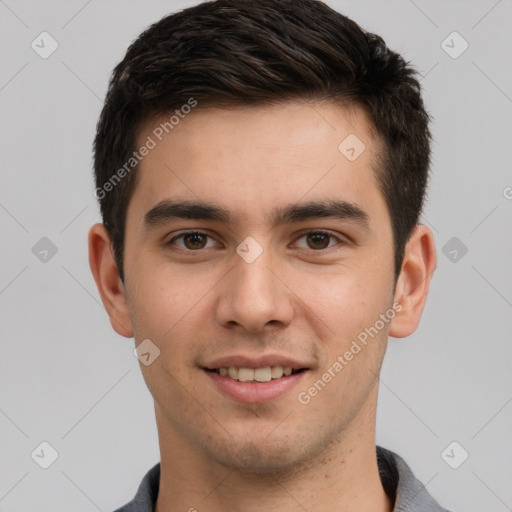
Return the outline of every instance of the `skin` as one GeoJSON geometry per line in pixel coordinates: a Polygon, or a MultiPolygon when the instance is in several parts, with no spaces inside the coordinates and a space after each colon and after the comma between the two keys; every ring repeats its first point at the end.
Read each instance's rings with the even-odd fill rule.
{"type": "MultiPolygon", "coordinates": [[[[381,486],[375,454],[375,430],[378,378],[389,335],[402,338],[414,332],[419,322],[436,262],[433,235],[427,226],[418,225],[409,240],[398,282],[394,280],[392,232],[390,218],[372,166],[379,143],[363,110],[325,103],[289,102],[277,106],[224,109],[197,108],[144,158],[137,172],[139,180],[127,211],[124,285],[120,280],[107,232],[101,223],[92,227],[89,234],[90,266],[113,327],[121,336],[134,337],[137,344],[148,337],[160,350],[160,355],[150,366],[140,366],[154,400],[161,455],[161,480],[156,512],[195,510],[222,511],[391,511],[393,505],[381,486]],[[216,388],[202,367],[215,357],[244,354],[250,357],[274,352],[308,363],[299,385],[268,403],[244,404],[225,396],[216,388]],[[367,227],[355,219],[319,218],[273,226],[268,217],[275,208],[312,201],[345,200],[356,205],[368,215],[367,227]],[[166,199],[202,201],[226,208],[232,217],[229,223],[196,219],[172,219],[147,229],[143,216],[157,204],[166,199]],[[306,405],[300,403],[296,394],[311,387],[351,345],[357,335],[373,324],[397,302],[402,310],[306,405]],[[348,134],[356,134],[367,149],[352,163],[337,148],[348,134]],[[247,263],[235,250],[248,235],[254,238],[264,251],[253,263],[247,263]],[[199,230],[211,237],[173,240],[185,230],[199,230]],[[321,229],[333,235],[311,242],[306,233],[321,229]]],[[[159,121],[154,119],[141,127],[139,139],[142,145],[159,121]]]]}

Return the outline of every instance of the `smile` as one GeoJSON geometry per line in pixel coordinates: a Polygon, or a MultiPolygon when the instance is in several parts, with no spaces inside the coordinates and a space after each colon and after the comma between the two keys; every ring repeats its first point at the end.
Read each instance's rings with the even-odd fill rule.
{"type": "Polygon", "coordinates": [[[289,376],[303,371],[305,369],[292,369],[291,367],[273,366],[268,366],[260,368],[232,367],[223,367],[211,370],[206,370],[214,372],[224,377],[227,377],[235,381],[260,383],[282,378],[284,376],[289,376]]]}
{"type": "Polygon", "coordinates": [[[204,374],[210,381],[207,386],[209,390],[212,381],[216,390],[223,396],[240,403],[259,404],[274,400],[284,395],[301,382],[309,372],[306,368],[302,369],[293,369],[289,367],[275,366],[268,366],[260,368],[236,367],[222,367],[215,369],[202,368],[204,374]]]}

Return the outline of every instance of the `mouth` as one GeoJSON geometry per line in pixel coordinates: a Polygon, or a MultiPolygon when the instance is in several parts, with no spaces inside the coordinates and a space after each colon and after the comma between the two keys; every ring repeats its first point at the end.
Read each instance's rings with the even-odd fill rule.
{"type": "Polygon", "coordinates": [[[297,374],[307,370],[307,368],[297,368],[278,366],[268,366],[256,368],[229,366],[231,367],[208,368],[204,368],[207,372],[211,372],[221,376],[226,377],[232,380],[241,382],[258,383],[270,382],[270,381],[297,374]]]}
{"type": "Polygon", "coordinates": [[[208,390],[214,383],[214,388],[222,395],[238,402],[253,404],[258,404],[268,402],[284,395],[306,378],[311,369],[302,363],[280,356],[251,357],[238,356],[218,359],[205,366],[201,366],[202,373],[209,379],[208,390]]]}

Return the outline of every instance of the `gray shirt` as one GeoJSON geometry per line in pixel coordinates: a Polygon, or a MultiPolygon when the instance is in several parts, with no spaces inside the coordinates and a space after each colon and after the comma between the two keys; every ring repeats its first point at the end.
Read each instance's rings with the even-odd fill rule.
{"type": "MultiPolygon", "coordinates": [[[[381,447],[377,447],[377,459],[380,477],[385,491],[394,503],[393,512],[450,512],[441,507],[428,493],[423,485],[416,479],[408,466],[402,458],[394,453],[381,447]]],[[[156,464],[144,477],[133,500],[114,512],[154,512],[154,508],[158,494],[160,474],[160,464],[156,464]]]]}

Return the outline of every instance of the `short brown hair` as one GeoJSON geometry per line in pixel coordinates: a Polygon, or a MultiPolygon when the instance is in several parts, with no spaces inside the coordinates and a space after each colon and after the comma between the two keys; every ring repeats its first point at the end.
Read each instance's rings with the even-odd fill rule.
{"type": "Polygon", "coordinates": [[[395,278],[400,272],[405,245],[419,219],[423,205],[430,162],[429,116],[425,110],[416,73],[400,55],[388,49],[381,37],[365,31],[347,17],[335,11],[319,0],[217,0],[205,2],[164,18],[147,29],[130,45],[124,58],[114,69],[94,142],[94,164],[96,185],[104,224],[109,232],[120,277],[124,280],[123,266],[124,236],[127,208],[136,184],[136,168],[111,185],[116,172],[124,166],[136,149],[137,134],[142,122],[152,117],[171,114],[193,98],[202,106],[262,105],[296,99],[318,99],[363,106],[386,149],[379,154],[378,181],[391,217],[395,255],[395,278]]]}

